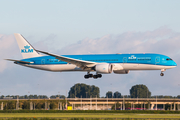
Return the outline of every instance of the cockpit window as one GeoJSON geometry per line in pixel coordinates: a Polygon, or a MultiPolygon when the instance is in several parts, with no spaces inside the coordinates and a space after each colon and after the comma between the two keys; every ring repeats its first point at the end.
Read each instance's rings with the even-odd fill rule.
{"type": "Polygon", "coordinates": [[[171,58],[168,58],[166,59],[167,61],[172,60],[171,58]]]}

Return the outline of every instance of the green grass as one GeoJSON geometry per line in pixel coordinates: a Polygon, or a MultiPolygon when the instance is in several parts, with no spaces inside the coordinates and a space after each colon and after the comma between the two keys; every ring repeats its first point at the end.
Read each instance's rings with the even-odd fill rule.
{"type": "Polygon", "coordinates": [[[122,114],[124,113],[0,113],[0,118],[103,118],[101,119],[106,118],[180,118],[180,114],[146,114],[126,113],[122,114]]]}
{"type": "Polygon", "coordinates": [[[142,114],[180,114],[180,111],[176,111],[162,110],[0,110],[0,113],[82,113],[80,114],[85,113],[103,113],[101,114],[108,113],[112,113],[110,114],[116,113],[121,114],[119,113],[125,114],[123,113],[142,114]]]}

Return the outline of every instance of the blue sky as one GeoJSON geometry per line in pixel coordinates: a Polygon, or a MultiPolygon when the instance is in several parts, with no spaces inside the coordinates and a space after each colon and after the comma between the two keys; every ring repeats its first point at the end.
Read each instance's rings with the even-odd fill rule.
{"type": "MultiPolygon", "coordinates": [[[[164,54],[174,57],[178,64],[180,49],[180,45],[177,44],[180,32],[180,27],[179,23],[180,19],[179,13],[180,9],[179,5],[180,1],[176,0],[172,1],[164,0],[135,0],[137,1],[129,0],[124,1],[118,0],[91,0],[87,1],[81,0],[72,1],[52,0],[36,0],[27,1],[21,0],[13,1],[7,0],[5,1],[1,1],[0,14],[0,55],[2,59],[9,57],[18,59],[22,58],[18,50],[19,50],[14,39],[13,33],[20,33],[36,48],[60,54],[74,54],[97,53],[136,52],[152,52],[164,54]],[[158,41],[162,41],[163,45],[158,41]],[[97,47],[101,47],[98,50],[97,47]]],[[[56,94],[60,91],[65,94],[65,89],[69,90],[72,85],[78,82],[83,82],[87,84],[93,84],[99,86],[101,89],[101,96],[104,96],[108,87],[112,88],[114,93],[117,90],[124,94],[129,94],[129,88],[135,84],[145,84],[153,90],[153,95],[168,95],[172,93],[172,95],[178,95],[179,86],[178,85],[178,75],[176,78],[172,77],[174,72],[178,70],[178,68],[173,69],[168,75],[172,74],[172,76],[162,78],[168,83],[163,83],[163,86],[157,85],[163,81],[156,83],[159,78],[159,71],[153,72],[141,72],[135,72],[124,77],[123,75],[104,75],[107,77],[96,81],[85,81],[83,78],[84,73],[55,73],[35,70],[15,65],[12,63],[1,60],[0,63],[1,67],[0,71],[1,83],[5,83],[0,85],[2,94],[27,94],[27,91],[31,91],[30,93],[35,94],[38,90],[40,94],[48,94],[46,95],[56,94]],[[151,83],[146,80],[152,73],[154,81],[151,83]],[[168,80],[173,79],[175,84],[172,83],[167,90],[162,90],[170,84],[168,80]],[[36,75],[32,81],[29,77],[33,75],[36,75]],[[59,81],[49,81],[53,78],[59,81]],[[40,88],[36,86],[43,82],[40,88]],[[114,81],[107,81],[110,79],[114,79],[114,81]],[[77,80],[72,80],[72,78],[77,78],[77,80]],[[118,88],[118,85],[124,87],[118,88]],[[73,75],[69,78],[69,74],[73,75]],[[122,79],[126,79],[126,81],[122,81],[122,79]],[[47,86],[50,90],[46,90],[47,86]],[[16,81],[12,79],[17,78],[16,81]],[[27,90],[21,91],[26,88],[27,90]]]]}
{"type": "Polygon", "coordinates": [[[28,1],[21,0],[13,1],[8,0],[6,1],[1,1],[0,16],[1,14],[0,31],[4,34],[12,34],[17,31],[25,36],[34,36],[33,42],[38,40],[43,39],[50,34],[56,34],[59,42],[58,48],[60,48],[77,41],[87,37],[94,38],[100,37],[107,34],[117,34],[128,31],[140,31],[153,30],[163,26],[167,26],[176,31],[180,32],[179,25],[180,18],[179,15],[179,7],[180,1],[176,0],[172,1],[164,0],[146,0],[148,1],[140,0],[135,1],[129,0],[124,1],[120,0],[91,0],[87,1],[81,0],[72,1],[52,0],[42,0],[34,1],[36,0],[28,1]]]}

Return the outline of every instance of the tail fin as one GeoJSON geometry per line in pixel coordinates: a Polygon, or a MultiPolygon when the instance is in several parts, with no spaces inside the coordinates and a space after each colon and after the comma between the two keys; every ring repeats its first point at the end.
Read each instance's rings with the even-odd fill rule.
{"type": "Polygon", "coordinates": [[[36,51],[30,43],[29,44],[27,40],[26,42],[26,40],[23,36],[18,33],[14,33],[15,37],[19,47],[21,53],[24,59],[26,58],[37,57],[42,56],[36,52],[36,51]]]}

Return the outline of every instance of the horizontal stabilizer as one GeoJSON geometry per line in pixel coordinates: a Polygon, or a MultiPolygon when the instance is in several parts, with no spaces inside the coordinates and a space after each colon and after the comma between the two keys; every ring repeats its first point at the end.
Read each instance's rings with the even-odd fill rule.
{"type": "Polygon", "coordinates": [[[5,60],[18,62],[23,63],[30,64],[31,63],[35,63],[33,62],[23,61],[10,59],[5,59],[5,60]]]}

